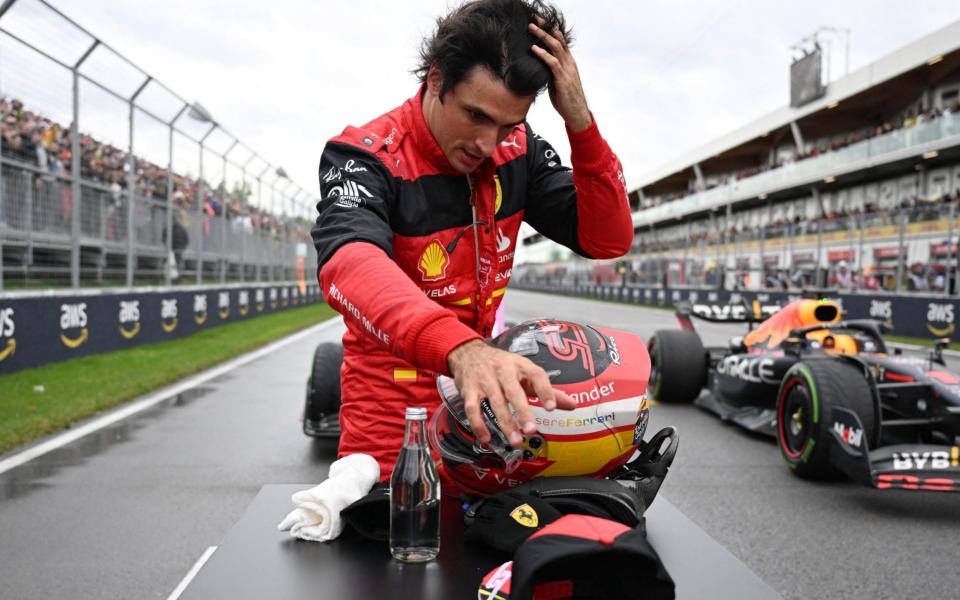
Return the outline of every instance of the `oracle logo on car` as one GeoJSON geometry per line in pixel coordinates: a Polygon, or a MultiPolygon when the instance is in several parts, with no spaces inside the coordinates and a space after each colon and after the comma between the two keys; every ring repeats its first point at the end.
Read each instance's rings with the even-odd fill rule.
{"type": "Polygon", "coordinates": [[[771,358],[758,358],[739,355],[732,355],[723,359],[716,367],[718,373],[739,379],[743,381],[754,383],[779,383],[775,376],[774,367],[775,361],[771,358]]]}

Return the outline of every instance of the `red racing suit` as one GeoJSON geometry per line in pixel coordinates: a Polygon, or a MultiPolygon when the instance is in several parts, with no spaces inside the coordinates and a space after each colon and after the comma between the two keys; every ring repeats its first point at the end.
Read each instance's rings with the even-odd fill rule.
{"type": "Polygon", "coordinates": [[[320,284],[329,305],[342,313],[348,330],[343,337],[344,360],[341,372],[340,456],[360,452],[375,456],[381,467],[381,478],[388,480],[402,443],[406,406],[425,406],[431,414],[440,401],[434,382],[437,374],[450,374],[446,357],[459,344],[489,336],[510,275],[522,220],[544,235],[588,258],[612,258],[626,254],[633,240],[633,228],[621,164],[593,124],[585,131],[569,134],[573,170],[561,165],[554,149],[525,123],[519,125],[469,177],[453,170],[424,121],[421,105],[422,91],[396,109],[360,128],[350,127],[326,144],[319,167],[321,198],[312,235],[318,254],[320,284]]]}

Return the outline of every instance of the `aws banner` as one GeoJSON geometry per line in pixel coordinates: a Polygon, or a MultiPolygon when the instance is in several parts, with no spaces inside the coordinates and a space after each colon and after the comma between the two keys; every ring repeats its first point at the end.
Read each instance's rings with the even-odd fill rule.
{"type": "Polygon", "coordinates": [[[291,284],[180,288],[112,293],[47,295],[27,297],[0,298],[0,375],[57,361],[128,348],[142,344],[181,338],[217,325],[247,319],[297,306],[323,301],[317,285],[303,287],[291,284]]]}
{"type": "MultiPolygon", "coordinates": [[[[840,304],[847,319],[873,318],[892,324],[894,335],[933,339],[946,337],[958,341],[956,321],[960,316],[960,300],[941,296],[903,296],[845,293],[828,296],[840,304]]],[[[799,293],[751,291],[731,291],[712,289],[670,289],[609,285],[555,285],[522,283],[518,288],[651,306],[670,307],[681,301],[711,305],[722,312],[725,306],[758,300],[768,313],[775,307],[800,297],[799,293]]]]}

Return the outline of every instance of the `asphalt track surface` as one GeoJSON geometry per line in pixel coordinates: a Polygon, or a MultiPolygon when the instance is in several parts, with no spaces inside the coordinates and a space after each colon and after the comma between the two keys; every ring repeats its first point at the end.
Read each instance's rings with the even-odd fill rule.
{"type": "MultiPolygon", "coordinates": [[[[339,339],[344,327],[338,320],[157,405],[0,474],[0,599],[40,598],[167,598],[203,554],[220,542],[264,483],[320,483],[336,449],[331,443],[303,437],[299,421],[308,369],[315,343],[339,339]]],[[[811,484],[790,475],[772,441],[742,432],[693,406],[653,406],[651,430],[670,424],[680,429],[680,451],[660,494],[786,598],[954,598],[960,588],[960,495],[929,492],[880,492],[845,482],[811,484]]],[[[507,318],[513,320],[551,316],[633,331],[647,339],[656,329],[675,326],[669,312],[601,302],[513,291],[507,296],[507,318]]],[[[706,344],[719,344],[742,330],[738,327],[698,324],[706,344]]]]}

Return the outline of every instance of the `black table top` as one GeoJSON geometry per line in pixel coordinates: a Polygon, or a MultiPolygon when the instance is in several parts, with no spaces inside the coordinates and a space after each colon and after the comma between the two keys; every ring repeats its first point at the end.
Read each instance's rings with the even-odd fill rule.
{"type": "MultiPolygon", "coordinates": [[[[383,598],[441,600],[476,598],[478,585],[485,574],[505,560],[491,551],[462,542],[463,522],[459,504],[453,499],[445,498],[441,511],[441,550],[437,561],[416,565],[404,564],[392,559],[386,543],[371,542],[347,528],[337,541],[326,543],[300,541],[277,529],[277,525],[292,508],[290,494],[313,486],[306,484],[276,484],[263,486],[241,519],[230,530],[219,547],[181,596],[183,600],[266,598],[281,600],[305,598],[345,600],[383,598]]],[[[677,599],[709,598],[772,599],[781,597],[777,593],[661,496],[647,512],[648,538],[676,583],[677,599]]]]}

